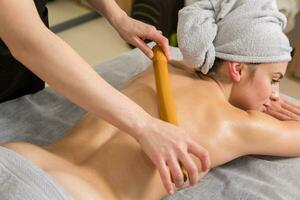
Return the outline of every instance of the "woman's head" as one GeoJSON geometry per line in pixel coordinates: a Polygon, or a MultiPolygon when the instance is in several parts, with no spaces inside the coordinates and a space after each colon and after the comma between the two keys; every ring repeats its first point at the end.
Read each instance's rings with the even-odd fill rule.
{"type": "Polygon", "coordinates": [[[184,8],[179,12],[178,29],[178,41],[179,47],[183,55],[183,61],[187,64],[193,66],[199,71],[223,83],[229,82],[232,87],[230,91],[229,101],[233,104],[243,109],[263,109],[267,104],[272,93],[278,85],[277,80],[285,73],[287,64],[291,59],[291,49],[287,36],[282,32],[286,25],[286,17],[278,11],[275,0],[202,0],[184,8]],[[246,64],[248,63],[260,63],[258,64],[246,64]]]}
{"type": "Polygon", "coordinates": [[[286,71],[287,66],[287,62],[268,63],[258,64],[241,63],[240,62],[225,61],[218,59],[213,68],[207,75],[217,81],[221,84],[229,86],[229,92],[228,101],[235,106],[240,108],[244,110],[257,110],[264,111],[270,102],[270,98],[278,91],[279,87],[279,83],[286,71]]]}

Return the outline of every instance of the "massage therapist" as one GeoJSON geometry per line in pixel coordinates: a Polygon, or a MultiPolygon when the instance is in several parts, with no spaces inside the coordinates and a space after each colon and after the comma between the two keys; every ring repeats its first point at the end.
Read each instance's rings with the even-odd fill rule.
{"type": "MultiPolygon", "coordinates": [[[[84,60],[66,43],[48,29],[48,18],[46,4],[47,0],[0,0],[0,103],[27,94],[34,93],[44,88],[44,80],[59,93],[86,110],[107,121],[133,137],[157,167],[166,190],[170,193],[174,192],[171,180],[171,175],[178,187],[183,184],[183,178],[178,161],[180,161],[189,173],[190,185],[196,184],[198,173],[198,168],[204,170],[209,167],[209,157],[207,151],[188,136],[183,129],[162,121],[151,116],[140,107],[124,95],[115,89],[99,76],[88,63],[84,60]],[[197,166],[192,159],[191,153],[201,161],[202,166],[197,166]]],[[[123,39],[140,49],[151,59],[153,54],[150,48],[144,43],[142,39],[151,39],[160,45],[169,59],[170,57],[167,39],[154,27],[132,19],[112,0],[89,0],[90,4],[104,16],[118,32],[123,39]]]]}

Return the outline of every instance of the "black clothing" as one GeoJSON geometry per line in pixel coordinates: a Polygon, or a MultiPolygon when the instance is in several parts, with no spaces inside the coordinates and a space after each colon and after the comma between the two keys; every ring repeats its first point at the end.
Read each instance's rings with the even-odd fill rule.
{"type": "MultiPolygon", "coordinates": [[[[44,82],[13,57],[11,53],[7,47],[1,39],[0,42],[0,103],[9,100],[22,96],[26,94],[31,94],[36,92],[44,88],[44,82]]],[[[44,24],[49,28],[48,21],[48,11],[46,7],[47,0],[34,0],[35,5],[40,16],[44,24]]]]}
{"type": "Polygon", "coordinates": [[[159,30],[161,30],[164,36],[168,38],[174,33],[176,33],[177,29],[178,13],[179,10],[184,7],[184,0],[137,0],[133,1],[131,17],[133,18],[154,26],[159,30]]]}

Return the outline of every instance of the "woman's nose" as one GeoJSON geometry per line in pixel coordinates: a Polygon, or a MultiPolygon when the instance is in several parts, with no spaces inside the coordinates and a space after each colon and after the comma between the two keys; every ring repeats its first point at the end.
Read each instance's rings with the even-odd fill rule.
{"type": "Polygon", "coordinates": [[[269,106],[271,105],[271,98],[270,98],[263,104],[268,107],[269,106]]]}

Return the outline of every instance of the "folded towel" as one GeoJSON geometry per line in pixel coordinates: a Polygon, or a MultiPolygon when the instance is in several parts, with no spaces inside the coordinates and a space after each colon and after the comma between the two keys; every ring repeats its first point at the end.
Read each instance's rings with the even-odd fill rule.
{"type": "Polygon", "coordinates": [[[183,55],[184,62],[195,67],[205,74],[206,74],[213,65],[216,57],[227,60],[250,63],[264,63],[290,61],[292,48],[290,47],[289,40],[283,32],[287,22],[286,18],[283,14],[279,12],[275,0],[202,0],[184,8],[179,12],[178,31],[178,41],[179,47],[183,55]]]}

